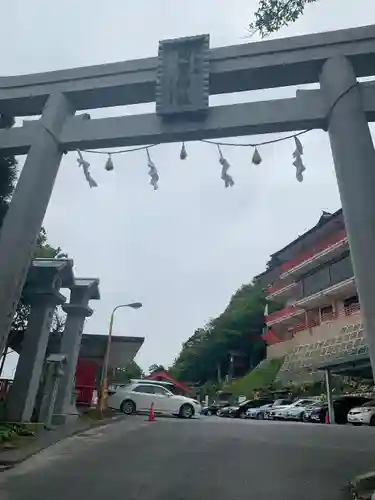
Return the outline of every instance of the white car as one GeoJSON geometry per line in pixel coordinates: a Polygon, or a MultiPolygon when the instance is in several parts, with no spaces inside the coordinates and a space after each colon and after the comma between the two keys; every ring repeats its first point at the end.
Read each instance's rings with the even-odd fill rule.
{"type": "Polygon", "coordinates": [[[270,407],[265,410],[265,419],[272,420],[278,417],[275,415],[281,411],[279,410],[281,410],[291,405],[292,401],[293,400],[287,399],[277,399],[270,407]]]}
{"type": "Polygon", "coordinates": [[[354,425],[366,425],[375,426],[375,401],[369,401],[361,406],[352,408],[348,413],[347,418],[348,422],[354,425]]]}
{"type": "Polygon", "coordinates": [[[119,410],[128,415],[138,412],[146,412],[150,410],[153,403],[155,413],[179,416],[183,418],[190,418],[195,415],[199,415],[201,411],[201,404],[196,400],[183,396],[174,394],[167,388],[164,385],[153,382],[144,381],[132,381],[129,385],[110,390],[107,400],[108,407],[117,410],[119,410]]]}
{"type": "Polygon", "coordinates": [[[315,399],[303,399],[298,401],[297,401],[290,406],[290,407],[285,409],[283,418],[287,419],[288,420],[297,420],[301,421],[303,420],[303,416],[306,409],[318,401],[315,399]]]}
{"type": "Polygon", "coordinates": [[[285,419],[289,418],[289,413],[291,419],[297,415],[301,412],[303,412],[308,405],[312,404],[317,400],[313,399],[301,399],[296,401],[289,405],[278,408],[274,412],[274,419],[285,419]]]}

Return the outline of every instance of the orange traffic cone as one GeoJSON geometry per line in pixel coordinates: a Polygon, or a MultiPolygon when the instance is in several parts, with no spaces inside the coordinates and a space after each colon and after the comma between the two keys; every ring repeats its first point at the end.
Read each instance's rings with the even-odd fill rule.
{"type": "Polygon", "coordinates": [[[325,417],[325,422],[326,424],[330,424],[330,420],[329,413],[328,410],[325,417]]]}
{"type": "Polygon", "coordinates": [[[155,418],[154,403],[151,403],[150,409],[149,411],[148,422],[155,422],[156,420],[155,418]]]}

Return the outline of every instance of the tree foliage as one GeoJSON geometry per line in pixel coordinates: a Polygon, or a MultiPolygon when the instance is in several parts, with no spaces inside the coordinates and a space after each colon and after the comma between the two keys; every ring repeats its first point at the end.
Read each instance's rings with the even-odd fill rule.
{"type": "Polygon", "coordinates": [[[229,373],[230,361],[230,353],[234,351],[245,356],[247,360],[246,370],[255,366],[265,357],[265,344],[261,337],[264,325],[264,314],[265,300],[263,292],[259,286],[254,284],[243,285],[232,297],[225,311],[218,317],[209,321],[205,327],[197,329],[194,333],[183,345],[180,353],[170,370],[171,374],[180,380],[194,384],[215,383],[220,382],[220,379],[229,373]]]}
{"type": "MultiPolygon", "coordinates": [[[[17,176],[17,162],[14,156],[10,155],[0,155],[0,226],[1,226],[7,210],[12,193],[13,193],[17,176]]],[[[0,114],[0,128],[11,128],[14,123],[14,119],[10,117],[0,114]]]]}
{"type": "Polygon", "coordinates": [[[131,379],[138,379],[143,377],[144,375],[143,371],[135,361],[132,361],[127,367],[123,368],[118,368],[114,371],[113,376],[111,379],[111,382],[120,384],[127,383],[131,379]]]}
{"type": "Polygon", "coordinates": [[[151,364],[149,368],[149,374],[151,374],[155,372],[156,371],[167,371],[165,367],[163,365],[155,364],[151,364]]]}
{"type": "Polygon", "coordinates": [[[283,27],[295,22],[303,13],[306,6],[311,3],[319,1],[317,0],[259,0],[259,4],[258,9],[254,15],[255,19],[249,26],[251,33],[259,33],[262,38],[281,29],[283,27]]]}

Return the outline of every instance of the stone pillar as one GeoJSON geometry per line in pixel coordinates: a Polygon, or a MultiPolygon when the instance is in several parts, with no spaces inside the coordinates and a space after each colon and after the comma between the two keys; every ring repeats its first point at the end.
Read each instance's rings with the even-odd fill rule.
{"type": "Polygon", "coordinates": [[[375,304],[374,300],[375,286],[375,152],[363,104],[361,93],[350,61],[344,57],[340,56],[327,60],[322,69],[320,77],[320,83],[323,96],[327,104],[327,109],[333,108],[330,114],[328,122],[328,130],[347,232],[356,283],[359,296],[366,337],[368,343],[373,374],[375,373],[375,304]]]}
{"type": "Polygon", "coordinates": [[[66,324],[62,336],[59,349],[60,353],[66,356],[67,363],[64,370],[64,374],[60,381],[55,405],[54,416],[54,422],[59,423],[63,423],[69,415],[78,413],[72,403],[72,395],[74,387],[74,381],[77,363],[79,355],[81,341],[85,318],[91,316],[93,312],[88,305],[90,298],[97,298],[92,296],[92,285],[94,282],[97,287],[97,280],[87,280],[86,286],[76,286],[72,288],[70,303],[63,306],[64,310],[67,314],[66,324]]]}
{"type": "Polygon", "coordinates": [[[54,311],[57,305],[63,303],[65,299],[59,292],[36,296],[31,305],[31,310],[25,335],[13,383],[6,401],[6,416],[8,421],[17,422],[26,422],[31,420],[32,415],[43,369],[45,357],[51,326],[54,311]]]}
{"type": "Polygon", "coordinates": [[[335,418],[333,402],[332,394],[332,390],[331,373],[329,369],[325,369],[325,375],[326,391],[328,407],[329,423],[331,424],[335,424],[335,418]]]}
{"type": "Polygon", "coordinates": [[[28,154],[0,232],[0,354],[4,351],[14,314],[22,291],[37,239],[45,214],[51,194],[63,152],[57,140],[66,119],[73,114],[73,110],[66,98],[61,94],[55,94],[50,96],[46,104],[36,132],[34,141],[28,154]]]}

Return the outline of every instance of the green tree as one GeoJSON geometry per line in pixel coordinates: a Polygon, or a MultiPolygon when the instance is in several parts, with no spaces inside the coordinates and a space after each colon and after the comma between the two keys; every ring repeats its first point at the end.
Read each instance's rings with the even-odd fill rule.
{"type": "Polygon", "coordinates": [[[251,33],[259,33],[262,38],[281,29],[283,27],[295,22],[303,13],[306,6],[311,3],[317,2],[319,0],[259,0],[258,10],[254,14],[255,19],[249,26],[251,33]]]}
{"type": "Polygon", "coordinates": [[[230,362],[230,353],[234,351],[244,355],[247,360],[247,369],[250,369],[258,364],[265,356],[265,344],[261,337],[264,326],[264,309],[266,303],[262,289],[255,282],[241,287],[232,297],[225,311],[218,317],[209,321],[205,327],[196,330],[192,336],[183,344],[181,351],[174,363],[171,371],[178,379],[186,382],[204,384],[218,384],[220,376],[228,375],[230,362]]]}
{"type": "MultiPolygon", "coordinates": [[[[10,155],[0,155],[0,227],[5,216],[12,193],[13,193],[17,176],[17,162],[14,156],[10,155]]],[[[14,123],[14,119],[10,117],[0,114],[0,128],[11,128],[14,123]]]]}
{"type": "Polygon", "coordinates": [[[112,383],[116,383],[120,384],[127,383],[131,379],[138,379],[143,377],[144,375],[143,371],[135,361],[132,361],[127,367],[123,368],[118,368],[114,371],[112,379],[111,378],[112,383]]]}
{"type": "Polygon", "coordinates": [[[163,365],[153,364],[149,367],[149,373],[151,374],[155,372],[156,371],[166,371],[166,369],[163,365]]]}
{"type": "Polygon", "coordinates": [[[60,247],[55,248],[50,245],[47,240],[47,234],[43,226],[38,236],[37,243],[34,254],[34,258],[67,258],[67,254],[63,252],[60,247]]]}

